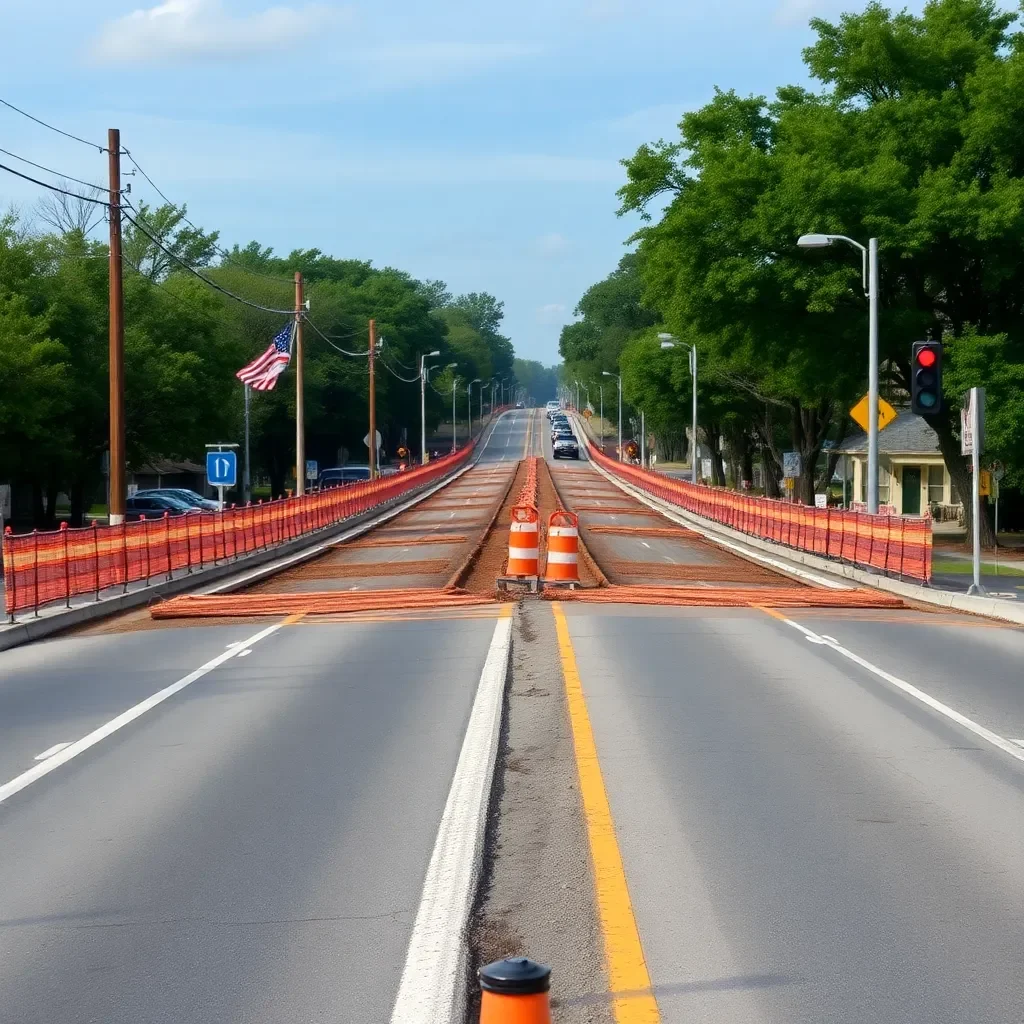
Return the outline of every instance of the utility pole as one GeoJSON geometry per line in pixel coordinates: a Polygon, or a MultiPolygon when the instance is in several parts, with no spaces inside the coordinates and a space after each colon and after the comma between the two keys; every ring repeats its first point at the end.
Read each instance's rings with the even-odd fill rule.
{"type": "Polygon", "coordinates": [[[375,320],[369,320],[368,357],[369,381],[369,431],[368,435],[369,459],[369,476],[371,480],[377,477],[376,421],[375,396],[375,366],[374,362],[376,345],[375,320]]]}
{"type": "Polygon", "coordinates": [[[294,272],[296,321],[294,342],[296,366],[296,486],[295,495],[302,496],[305,490],[305,454],[304,431],[304,369],[302,313],[303,309],[303,278],[301,272],[294,272]]]}
{"type": "Polygon", "coordinates": [[[126,492],[125,463],[124,384],[124,348],[121,193],[120,174],[120,138],[119,129],[108,129],[109,225],[109,448],[108,470],[109,474],[108,522],[113,525],[124,523],[126,492]]]}
{"type": "Polygon", "coordinates": [[[243,501],[248,504],[251,500],[250,446],[250,386],[243,383],[244,395],[244,454],[245,458],[243,474],[243,501]]]}
{"type": "Polygon", "coordinates": [[[457,449],[456,416],[456,390],[458,378],[453,376],[452,389],[452,452],[454,453],[457,449]]]}

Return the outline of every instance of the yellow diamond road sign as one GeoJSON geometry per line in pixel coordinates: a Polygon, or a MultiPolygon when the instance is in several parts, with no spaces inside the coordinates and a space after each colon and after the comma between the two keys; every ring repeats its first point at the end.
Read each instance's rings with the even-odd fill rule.
{"type": "MultiPolygon", "coordinates": [[[[868,416],[868,396],[865,395],[850,411],[850,415],[861,428],[867,433],[869,423],[868,416]]],[[[878,429],[882,430],[897,417],[897,411],[883,399],[879,397],[878,406],[878,429]]]]}

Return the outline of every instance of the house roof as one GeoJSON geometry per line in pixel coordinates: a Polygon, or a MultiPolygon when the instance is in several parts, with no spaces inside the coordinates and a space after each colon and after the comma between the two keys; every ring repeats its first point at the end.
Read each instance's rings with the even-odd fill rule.
{"type": "MultiPolygon", "coordinates": [[[[879,433],[879,452],[890,454],[939,455],[940,451],[937,434],[923,418],[906,410],[901,410],[894,421],[879,433]]],[[[841,452],[853,454],[861,454],[867,452],[867,436],[865,432],[859,431],[846,439],[835,449],[841,452]]]]}
{"type": "Polygon", "coordinates": [[[131,472],[142,475],[170,475],[187,473],[192,474],[205,474],[205,467],[186,460],[166,460],[158,459],[137,467],[131,467],[131,472]]]}

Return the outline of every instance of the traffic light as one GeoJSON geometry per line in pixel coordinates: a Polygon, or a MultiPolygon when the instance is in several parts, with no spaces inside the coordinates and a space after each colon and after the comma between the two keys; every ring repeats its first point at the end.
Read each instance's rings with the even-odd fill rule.
{"type": "Polygon", "coordinates": [[[942,342],[932,341],[913,342],[911,366],[911,408],[913,413],[920,415],[934,415],[942,409],[942,369],[943,347],[942,342]]]}

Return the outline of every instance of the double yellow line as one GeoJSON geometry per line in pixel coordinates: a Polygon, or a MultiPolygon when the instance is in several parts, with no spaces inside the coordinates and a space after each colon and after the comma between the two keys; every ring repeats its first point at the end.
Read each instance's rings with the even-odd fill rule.
{"type": "Polygon", "coordinates": [[[575,655],[565,615],[560,604],[556,601],[552,606],[563,674],[582,800],[595,876],[595,890],[599,920],[604,942],[607,971],[616,1024],[659,1024],[661,1016],[654,994],[629,894],[624,868],[575,655]]]}

